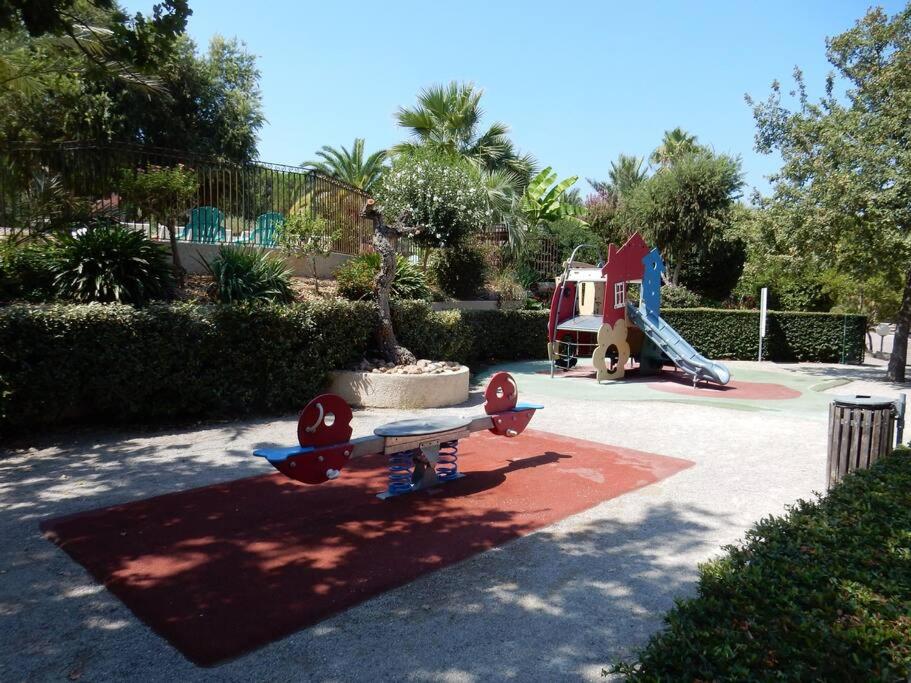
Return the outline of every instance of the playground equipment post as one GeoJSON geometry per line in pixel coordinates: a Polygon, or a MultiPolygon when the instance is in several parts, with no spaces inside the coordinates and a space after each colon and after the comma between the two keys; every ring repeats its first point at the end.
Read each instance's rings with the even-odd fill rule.
{"type": "Polygon", "coordinates": [[[761,290],[760,305],[760,320],[758,361],[762,361],[763,345],[763,340],[766,334],[767,302],[768,288],[764,286],[761,290]]]}

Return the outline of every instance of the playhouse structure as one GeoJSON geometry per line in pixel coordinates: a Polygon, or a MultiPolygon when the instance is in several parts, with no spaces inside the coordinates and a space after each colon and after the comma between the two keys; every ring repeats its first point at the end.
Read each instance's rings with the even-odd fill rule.
{"type": "Polygon", "coordinates": [[[692,377],[694,384],[701,379],[724,385],[730,380],[730,373],[724,365],[703,357],[660,317],[660,288],[664,264],[658,249],[649,247],[637,231],[619,249],[611,243],[605,263],[598,266],[576,262],[574,257],[583,244],[574,250],[557,282],[552,300],[548,328],[548,349],[552,377],[558,367],[565,370],[574,366],[580,356],[591,355],[598,381],[623,379],[630,360],[637,362],[640,374],[656,373],[667,360],[692,377]],[[630,284],[639,284],[639,304],[627,300],[630,284]]]}

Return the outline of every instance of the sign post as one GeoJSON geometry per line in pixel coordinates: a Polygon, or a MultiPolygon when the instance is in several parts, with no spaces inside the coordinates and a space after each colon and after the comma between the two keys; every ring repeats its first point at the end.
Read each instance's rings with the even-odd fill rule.
{"type": "Polygon", "coordinates": [[[766,334],[767,306],[767,302],[768,288],[764,286],[761,290],[760,305],[760,320],[758,361],[762,361],[763,345],[763,340],[766,334]]]}

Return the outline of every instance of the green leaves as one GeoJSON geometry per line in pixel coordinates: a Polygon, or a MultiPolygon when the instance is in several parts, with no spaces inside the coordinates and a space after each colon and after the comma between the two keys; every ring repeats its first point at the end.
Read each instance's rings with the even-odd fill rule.
{"type": "MultiPolygon", "coordinates": [[[[349,300],[373,300],[376,294],[375,287],[375,280],[380,268],[380,255],[374,252],[359,255],[350,259],[335,271],[339,294],[349,300]]],[[[423,273],[420,268],[399,254],[397,261],[395,274],[391,287],[391,294],[393,298],[410,300],[429,299],[430,291],[423,273]]]]}
{"type": "Polygon", "coordinates": [[[361,138],[355,138],[351,151],[343,146],[339,149],[326,145],[322,146],[316,153],[319,160],[305,162],[302,166],[311,168],[330,177],[335,178],[367,192],[371,192],[388,168],[385,164],[388,153],[384,150],[377,151],[366,157],[364,155],[365,140],[361,138]]]}
{"type": "Polygon", "coordinates": [[[212,263],[203,260],[203,264],[214,281],[211,287],[211,292],[217,300],[223,303],[231,303],[257,301],[264,302],[289,303],[295,298],[291,283],[291,271],[283,260],[260,248],[222,245],[212,263]]]}
{"type": "Polygon", "coordinates": [[[535,227],[543,223],[547,223],[566,218],[575,220],[581,223],[585,223],[579,217],[585,212],[583,207],[567,200],[566,193],[569,188],[577,182],[579,176],[572,176],[561,181],[557,182],[557,175],[550,167],[546,167],[531,180],[520,201],[519,206],[524,218],[529,225],[535,227]]]}
{"type": "Polygon", "coordinates": [[[398,155],[390,171],[384,175],[376,191],[376,199],[382,207],[385,218],[390,224],[397,222],[416,229],[413,238],[421,246],[438,247],[458,244],[488,224],[491,216],[487,190],[477,169],[457,155],[442,153],[431,148],[419,148],[410,153],[398,155]]]}
{"type": "Polygon", "coordinates": [[[726,556],[701,566],[697,598],[681,601],[666,615],[666,629],[652,638],[635,664],[617,664],[613,670],[637,681],[686,680],[725,680],[902,681],[911,675],[911,565],[908,561],[911,514],[911,452],[903,447],[868,470],[852,474],[819,502],[798,501],[785,516],[764,518],[748,531],[743,543],[726,548],[726,556]]]}
{"type": "Polygon", "coordinates": [[[398,125],[410,130],[415,142],[404,142],[391,150],[396,154],[414,151],[415,146],[421,146],[456,155],[471,161],[481,169],[488,171],[509,171],[518,181],[513,189],[517,194],[521,192],[534,169],[535,161],[531,156],[519,154],[509,137],[509,126],[496,121],[481,133],[478,128],[484,113],[479,104],[484,91],[471,84],[453,81],[445,85],[435,85],[421,91],[418,96],[418,103],[414,108],[401,107],[397,114],[398,125]]]}
{"type": "Polygon", "coordinates": [[[61,298],[83,302],[117,302],[143,305],[152,300],[167,298],[173,288],[172,274],[165,249],[149,240],[141,232],[110,221],[97,221],[78,229],[73,234],[63,233],[58,237],[55,248],[50,252],[55,286],[61,298]]]}

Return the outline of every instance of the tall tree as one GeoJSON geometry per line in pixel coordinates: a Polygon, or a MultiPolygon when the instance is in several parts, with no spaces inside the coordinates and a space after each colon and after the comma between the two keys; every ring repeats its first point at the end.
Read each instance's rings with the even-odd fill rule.
{"type": "Polygon", "coordinates": [[[908,335],[911,324],[911,125],[911,3],[891,18],[880,8],[871,9],[852,29],[826,41],[827,57],[837,73],[827,77],[824,96],[817,102],[810,100],[801,71],[795,68],[797,106],[793,111],[782,104],[780,85],[774,81],[769,99],[758,104],[748,97],[757,124],[756,149],[764,154],[777,150],[784,161],[781,170],[772,177],[774,188],[773,202],[792,216],[790,238],[795,247],[818,255],[821,260],[860,282],[882,269],[899,267],[905,272],[902,302],[897,317],[894,344],[888,367],[888,379],[904,382],[908,335]],[[844,84],[844,92],[835,91],[844,84]]]}
{"type": "Polygon", "coordinates": [[[401,107],[396,116],[399,125],[409,130],[415,141],[401,143],[392,149],[396,153],[413,149],[415,145],[438,147],[449,153],[455,153],[474,162],[482,169],[489,171],[507,171],[513,174],[519,192],[525,187],[534,171],[535,161],[532,156],[519,154],[509,136],[509,126],[499,122],[492,123],[484,130],[481,126],[483,111],[479,103],[484,91],[470,83],[461,83],[454,81],[446,85],[436,85],[421,91],[416,107],[401,107]]]}
{"type": "Polygon", "coordinates": [[[730,221],[731,211],[743,184],[741,168],[739,159],[704,151],[679,157],[676,161],[637,186],[620,206],[615,219],[627,234],[640,228],[661,251],[669,266],[669,281],[675,285],[679,284],[679,275],[686,257],[707,249],[712,237],[730,221]]]}
{"type": "Polygon", "coordinates": [[[660,167],[665,168],[690,155],[703,149],[697,142],[697,137],[685,131],[681,127],[677,127],[672,130],[665,132],[661,144],[655,149],[650,158],[650,162],[660,167]]]}
{"type": "MultiPolygon", "coordinates": [[[[207,54],[199,56],[192,41],[182,31],[188,11],[186,3],[176,0],[156,6],[154,18],[128,17],[117,9],[104,9],[104,3],[76,2],[77,13],[61,37],[51,32],[31,38],[28,26],[20,21],[0,34],[0,141],[37,141],[88,140],[134,142],[181,149],[187,152],[218,156],[234,161],[246,161],[256,156],[257,131],[264,122],[255,59],[239,41],[213,37],[207,54]],[[184,14],[164,11],[171,5],[184,8],[184,14]]],[[[71,17],[65,7],[62,16],[71,17]]]]}
{"type": "Polygon", "coordinates": [[[595,193],[587,197],[584,203],[585,211],[584,217],[593,231],[606,243],[622,243],[626,238],[625,229],[615,225],[615,218],[621,202],[633,192],[648,176],[644,158],[620,153],[617,160],[611,162],[607,181],[600,181],[589,178],[588,182],[594,187],[595,193]]]}
{"type": "Polygon", "coordinates": [[[361,138],[355,138],[351,151],[342,145],[340,149],[326,145],[322,146],[315,154],[320,159],[304,162],[302,166],[318,171],[326,175],[340,180],[369,193],[376,185],[388,167],[384,164],[388,156],[385,150],[380,150],[365,157],[365,140],[361,138]]]}

